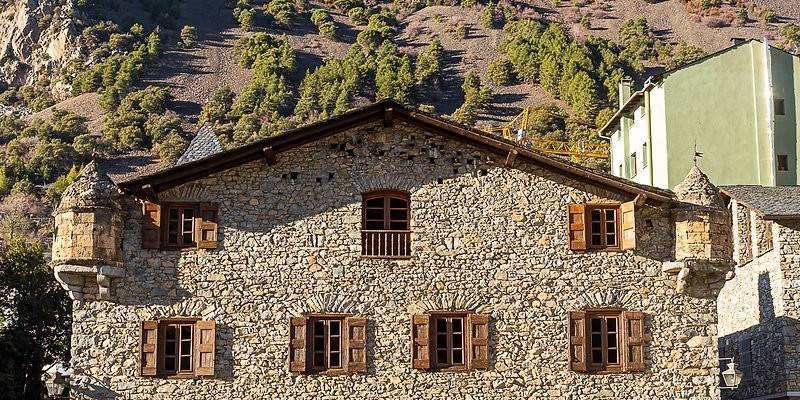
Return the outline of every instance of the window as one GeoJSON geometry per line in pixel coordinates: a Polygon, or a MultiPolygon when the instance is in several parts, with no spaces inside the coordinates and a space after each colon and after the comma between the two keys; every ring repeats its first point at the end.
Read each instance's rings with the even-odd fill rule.
{"type": "Polygon", "coordinates": [[[637,168],[638,167],[637,160],[637,156],[636,152],[632,152],[630,156],[630,167],[631,175],[632,177],[636,175],[638,171],[637,168]]]}
{"type": "Polygon", "coordinates": [[[774,111],[775,115],[781,115],[781,116],[785,115],[785,100],[776,98],[775,100],[774,98],[774,111]]]}
{"type": "Polygon", "coordinates": [[[787,171],[789,170],[788,163],[788,155],[779,155],[781,154],[777,155],[777,170],[780,171],[787,171]]]}
{"type": "Polygon", "coordinates": [[[648,159],[649,155],[647,151],[647,143],[643,143],[642,146],[642,167],[645,168],[648,166],[648,159]]]}
{"type": "Polygon", "coordinates": [[[362,372],[366,372],[366,319],[342,314],[321,314],[291,318],[290,323],[290,371],[300,373],[329,374],[338,374],[362,372]]]}
{"type": "Polygon", "coordinates": [[[747,381],[753,379],[752,362],[752,339],[747,337],[739,340],[739,367],[743,374],[742,380],[747,381]]]}
{"type": "Polygon", "coordinates": [[[623,165],[621,164],[619,164],[618,169],[618,176],[620,177],[624,177],[623,165]]]}
{"type": "Polygon", "coordinates": [[[570,249],[575,250],[597,249],[620,250],[626,250],[635,248],[635,205],[632,201],[620,204],[572,204],[568,206],[568,232],[570,249]]]}
{"type": "Polygon", "coordinates": [[[459,371],[488,368],[488,315],[465,312],[433,312],[429,314],[414,315],[412,319],[412,362],[414,368],[428,370],[444,370],[459,371]]]}
{"type": "Polygon", "coordinates": [[[140,372],[142,376],[156,376],[201,377],[214,375],[215,339],[215,321],[204,321],[192,319],[173,319],[175,320],[143,321],[141,329],[140,364],[140,372]]]}
{"type": "Polygon", "coordinates": [[[148,249],[158,249],[162,248],[173,249],[204,248],[212,249],[217,247],[217,205],[210,203],[157,204],[146,202],[143,209],[142,234],[142,247],[148,249]]]}
{"type": "Polygon", "coordinates": [[[363,199],[362,238],[362,255],[370,257],[383,258],[410,258],[410,200],[407,193],[395,191],[381,191],[364,194],[363,199]]]}
{"type": "Polygon", "coordinates": [[[571,312],[569,319],[569,353],[570,367],[573,371],[584,372],[632,372],[644,370],[644,317],[642,313],[612,309],[598,309],[594,310],[571,312]]]}

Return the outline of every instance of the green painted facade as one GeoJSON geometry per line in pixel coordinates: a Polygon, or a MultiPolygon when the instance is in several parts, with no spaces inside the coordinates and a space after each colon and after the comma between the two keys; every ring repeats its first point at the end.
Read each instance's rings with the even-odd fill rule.
{"type": "Polygon", "coordinates": [[[752,40],[741,43],[684,67],[653,78],[645,84],[645,88],[631,96],[624,86],[620,90],[621,109],[610,123],[601,129],[601,135],[611,138],[612,174],[638,182],[671,189],[684,178],[693,163],[695,145],[703,155],[697,163],[716,185],[748,184],[761,185],[798,185],[797,103],[794,95],[800,87],[800,58],[757,41],[752,40]]]}

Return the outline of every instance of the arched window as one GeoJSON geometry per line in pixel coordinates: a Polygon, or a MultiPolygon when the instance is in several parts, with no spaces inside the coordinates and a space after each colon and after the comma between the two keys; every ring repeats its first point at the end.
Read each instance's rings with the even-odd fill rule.
{"type": "Polygon", "coordinates": [[[376,191],[363,194],[362,241],[362,255],[370,257],[389,258],[410,258],[410,200],[408,194],[400,191],[376,191]]]}

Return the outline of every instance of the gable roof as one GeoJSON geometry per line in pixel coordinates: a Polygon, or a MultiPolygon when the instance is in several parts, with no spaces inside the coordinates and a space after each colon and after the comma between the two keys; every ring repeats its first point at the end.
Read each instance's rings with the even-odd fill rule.
{"type": "Polygon", "coordinates": [[[181,156],[176,162],[175,165],[181,165],[190,162],[202,159],[223,151],[222,147],[211,124],[206,123],[200,128],[195,136],[191,141],[187,148],[181,156]]]}
{"type": "Polygon", "coordinates": [[[772,187],[768,186],[750,185],[732,185],[721,187],[722,193],[754,211],[765,220],[777,220],[800,219],[800,186],[776,186],[772,187]]]}
{"type": "Polygon", "coordinates": [[[274,163],[278,154],[297,147],[367,123],[382,120],[388,127],[396,120],[403,121],[435,134],[505,157],[514,157],[518,161],[528,162],[540,167],[583,181],[587,181],[615,192],[633,197],[643,195],[649,201],[655,203],[672,202],[675,195],[670,191],[636,183],[543,154],[496,136],[404,106],[392,100],[383,100],[373,104],[347,112],[326,120],[311,124],[204,158],[118,183],[120,188],[127,193],[140,197],[151,198],[158,192],[259,159],[266,159],[268,163],[274,163]]]}

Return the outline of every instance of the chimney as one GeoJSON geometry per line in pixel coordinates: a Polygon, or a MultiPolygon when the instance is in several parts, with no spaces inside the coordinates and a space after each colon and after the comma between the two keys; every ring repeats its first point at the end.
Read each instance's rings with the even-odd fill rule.
{"type": "Polygon", "coordinates": [[[621,79],[619,86],[619,102],[621,108],[630,98],[632,93],[633,80],[629,77],[626,76],[621,79]]]}
{"type": "Polygon", "coordinates": [[[746,41],[746,39],[745,38],[737,37],[733,37],[730,39],[730,43],[731,47],[736,46],[746,41]]]}

